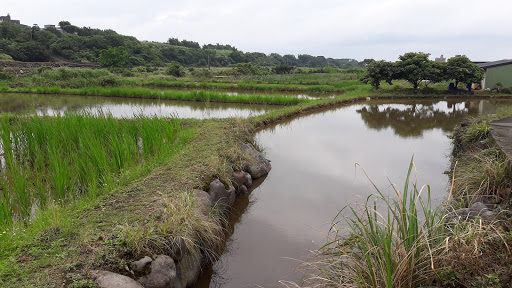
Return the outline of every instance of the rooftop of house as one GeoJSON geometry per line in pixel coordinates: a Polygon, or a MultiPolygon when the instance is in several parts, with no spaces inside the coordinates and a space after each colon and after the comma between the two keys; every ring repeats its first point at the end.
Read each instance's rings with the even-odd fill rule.
{"type": "Polygon", "coordinates": [[[501,66],[508,65],[512,64],[512,59],[504,59],[502,60],[486,62],[483,62],[477,63],[478,66],[485,69],[490,68],[501,66]]]}

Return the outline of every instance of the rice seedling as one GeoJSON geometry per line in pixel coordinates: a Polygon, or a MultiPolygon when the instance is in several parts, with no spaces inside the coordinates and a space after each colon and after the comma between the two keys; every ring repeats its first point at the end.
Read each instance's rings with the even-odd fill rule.
{"type": "Polygon", "coordinates": [[[10,92],[28,93],[49,94],[87,95],[95,96],[116,97],[139,98],[176,100],[208,102],[224,102],[233,103],[256,104],[283,105],[293,105],[313,101],[308,99],[300,99],[296,97],[289,97],[282,95],[273,95],[261,94],[257,95],[243,94],[233,95],[226,93],[199,90],[201,91],[178,91],[170,90],[164,91],[141,88],[111,88],[93,87],[76,89],[72,89],[56,87],[37,87],[35,88],[10,88],[10,92]]]}
{"type": "Polygon", "coordinates": [[[43,209],[52,201],[62,202],[71,201],[84,195],[93,197],[108,187],[114,185],[116,176],[125,169],[149,161],[155,157],[164,157],[174,151],[178,144],[181,127],[178,120],[151,118],[139,116],[132,120],[116,119],[100,111],[96,116],[85,112],[81,114],[70,113],[55,118],[35,116],[25,118],[14,116],[3,116],[0,122],[1,155],[4,165],[0,170],[0,177],[2,186],[0,208],[0,225],[7,228],[15,221],[23,219],[28,220],[34,205],[43,209]]]}

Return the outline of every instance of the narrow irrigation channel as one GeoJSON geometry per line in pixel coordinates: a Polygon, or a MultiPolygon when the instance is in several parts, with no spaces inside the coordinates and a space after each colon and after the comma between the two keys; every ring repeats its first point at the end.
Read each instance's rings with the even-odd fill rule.
{"type": "Polygon", "coordinates": [[[256,135],[259,145],[265,149],[267,158],[272,161],[272,170],[263,182],[247,196],[240,197],[235,204],[231,219],[234,228],[223,255],[202,277],[194,287],[280,287],[279,280],[300,282],[303,274],[297,270],[301,261],[308,260],[312,255],[310,251],[317,249],[323,244],[332,220],[343,206],[364,201],[368,195],[375,192],[365,173],[382,191],[391,192],[391,183],[404,183],[409,162],[413,154],[417,172],[418,186],[429,185],[435,203],[441,203],[447,195],[448,177],[442,173],[450,168],[451,141],[448,137],[454,127],[470,115],[493,114],[499,106],[512,106],[512,100],[493,101],[472,99],[455,100],[371,101],[324,111],[296,118],[267,127],[256,135]]]}

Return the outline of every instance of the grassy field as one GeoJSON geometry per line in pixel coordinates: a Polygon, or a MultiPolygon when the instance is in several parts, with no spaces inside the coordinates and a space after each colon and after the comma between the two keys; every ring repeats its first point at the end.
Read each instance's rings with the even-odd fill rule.
{"type": "MultiPolygon", "coordinates": [[[[0,87],[9,88],[32,90],[37,89],[58,87],[72,89],[97,88],[139,88],[143,87],[156,88],[170,88],[191,89],[242,90],[267,92],[292,91],[302,92],[306,91],[313,92],[346,92],[370,86],[361,82],[362,71],[352,72],[350,69],[336,73],[320,73],[288,74],[278,75],[274,74],[264,75],[236,75],[226,74],[226,69],[215,69],[206,77],[189,73],[184,77],[179,78],[167,75],[162,69],[151,72],[145,72],[141,69],[123,70],[117,73],[111,72],[105,69],[77,69],[61,68],[55,69],[42,67],[37,69],[27,70],[22,75],[18,74],[3,73],[0,78],[0,87]]],[[[395,81],[396,85],[390,86],[386,84],[381,85],[383,89],[396,89],[412,87],[405,81],[395,81]]],[[[429,85],[435,89],[446,89],[447,83],[429,85]]]]}

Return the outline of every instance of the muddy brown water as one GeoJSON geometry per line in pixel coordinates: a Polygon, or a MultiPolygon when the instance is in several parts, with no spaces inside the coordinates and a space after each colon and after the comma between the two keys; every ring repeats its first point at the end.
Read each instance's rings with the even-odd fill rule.
{"type": "Polygon", "coordinates": [[[468,115],[487,114],[495,113],[498,106],[512,106],[512,101],[491,101],[471,100],[461,101],[415,101],[393,101],[367,102],[328,110],[300,117],[268,127],[256,134],[259,145],[265,149],[266,155],[272,162],[272,170],[263,182],[247,196],[238,199],[231,217],[233,227],[225,250],[219,261],[207,270],[195,287],[283,287],[278,280],[298,282],[305,276],[297,270],[300,261],[311,259],[311,250],[317,249],[325,243],[330,224],[340,209],[347,205],[365,201],[366,197],[376,191],[364,174],[362,168],[384,193],[392,193],[390,183],[403,187],[411,157],[414,156],[419,186],[429,184],[434,203],[441,203],[447,194],[449,177],[442,173],[450,168],[451,141],[448,137],[450,131],[468,115]]]}
{"type": "Polygon", "coordinates": [[[184,101],[108,97],[86,96],[56,95],[20,94],[4,93],[0,93],[0,113],[9,113],[18,114],[35,112],[40,115],[53,115],[62,114],[67,111],[74,112],[89,111],[92,113],[96,113],[101,110],[104,112],[110,112],[114,117],[121,118],[119,117],[130,118],[139,115],[165,117],[175,116],[181,118],[197,118],[195,119],[238,117],[245,118],[262,114],[272,110],[281,108],[281,106],[269,105],[256,105],[225,103],[212,103],[184,101]]]}

